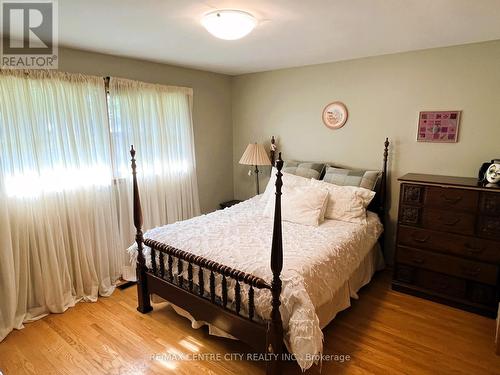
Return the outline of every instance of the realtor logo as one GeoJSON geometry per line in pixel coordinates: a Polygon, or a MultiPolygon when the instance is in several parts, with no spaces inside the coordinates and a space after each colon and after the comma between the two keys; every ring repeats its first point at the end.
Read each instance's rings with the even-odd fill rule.
{"type": "Polygon", "coordinates": [[[1,28],[2,34],[1,57],[1,67],[9,69],[57,69],[58,65],[57,4],[56,0],[23,1],[3,0],[1,4],[1,28]]]}

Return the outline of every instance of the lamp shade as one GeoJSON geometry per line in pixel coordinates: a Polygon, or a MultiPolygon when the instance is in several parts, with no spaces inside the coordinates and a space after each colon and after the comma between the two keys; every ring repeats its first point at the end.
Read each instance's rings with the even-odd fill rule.
{"type": "Polygon", "coordinates": [[[271,165],[269,158],[263,146],[259,144],[255,143],[250,143],[247,147],[238,164],[249,165],[271,165]]]}

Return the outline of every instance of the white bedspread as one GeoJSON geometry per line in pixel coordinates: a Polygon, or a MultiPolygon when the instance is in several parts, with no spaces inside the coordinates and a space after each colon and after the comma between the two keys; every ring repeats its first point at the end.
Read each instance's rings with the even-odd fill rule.
{"type": "MultiPolygon", "coordinates": [[[[345,284],[351,275],[375,244],[382,231],[382,226],[378,218],[374,213],[368,212],[367,224],[357,224],[332,220],[327,220],[318,227],[306,226],[283,221],[283,247],[284,259],[281,277],[283,282],[281,312],[285,335],[285,343],[289,351],[295,355],[300,366],[305,370],[313,364],[311,357],[322,352],[323,336],[315,309],[332,299],[338,289],[345,284]]],[[[260,277],[270,282],[272,277],[270,266],[270,260],[272,233],[272,219],[263,217],[265,202],[258,196],[232,207],[188,220],[153,229],[145,233],[145,237],[156,240],[260,277]]],[[[271,306],[270,292],[255,290],[255,310],[257,315],[266,318],[270,316],[271,306]]],[[[129,250],[135,255],[131,261],[135,261],[137,249],[133,246],[129,250]]],[[[243,304],[247,301],[243,292],[243,304]]]]}

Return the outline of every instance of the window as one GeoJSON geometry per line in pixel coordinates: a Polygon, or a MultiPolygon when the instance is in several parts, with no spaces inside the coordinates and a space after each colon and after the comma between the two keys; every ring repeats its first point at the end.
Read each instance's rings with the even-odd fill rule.
{"type": "Polygon", "coordinates": [[[0,295],[6,296],[0,305],[0,332],[7,332],[24,320],[37,318],[49,312],[61,312],[81,300],[94,301],[98,295],[110,295],[114,289],[113,282],[122,275],[129,279],[128,256],[124,250],[133,243],[132,205],[129,150],[131,143],[136,146],[145,229],[194,216],[199,213],[191,116],[192,90],[184,88],[175,88],[111,78],[108,97],[102,78],[48,71],[10,71],[0,70],[0,227],[6,229],[2,238],[0,272],[3,281],[0,285],[0,295]],[[111,183],[119,177],[122,183],[111,183]],[[12,294],[13,284],[17,290],[12,294]]]}

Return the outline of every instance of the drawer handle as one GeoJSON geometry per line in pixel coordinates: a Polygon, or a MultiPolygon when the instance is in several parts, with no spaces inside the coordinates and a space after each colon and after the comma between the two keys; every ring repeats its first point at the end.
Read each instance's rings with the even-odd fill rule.
{"type": "Polygon", "coordinates": [[[468,244],[470,243],[465,243],[465,247],[467,252],[471,254],[479,254],[483,252],[484,251],[484,247],[476,247],[472,245],[468,244]]]}
{"type": "Polygon", "coordinates": [[[415,242],[422,243],[424,243],[428,241],[430,237],[430,235],[425,235],[427,236],[419,237],[412,236],[412,240],[415,242]]]}
{"type": "Polygon", "coordinates": [[[479,275],[480,269],[478,268],[473,270],[471,269],[464,269],[466,268],[462,269],[462,274],[467,275],[465,276],[475,277],[479,275]]]}
{"type": "Polygon", "coordinates": [[[416,263],[417,264],[421,264],[425,263],[425,260],[421,258],[413,258],[412,262],[416,263]]]}
{"type": "Polygon", "coordinates": [[[446,220],[442,217],[438,217],[439,221],[442,221],[442,224],[447,226],[451,226],[455,225],[461,221],[461,219],[459,218],[455,218],[450,220],[444,221],[446,220]]]}
{"type": "Polygon", "coordinates": [[[437,286],[438,289],[443,290],[448,289],[449,285],[449,283],[445,281],[442,281],[438,283],[437,286]]]}
{"type": "Polygon", "coordinates": [[[461,201],[462,199],[462,197],[448,197],[443,193],[442,192],[441,196],[445,202],[453,204],[455,204],[461,201]]]}

